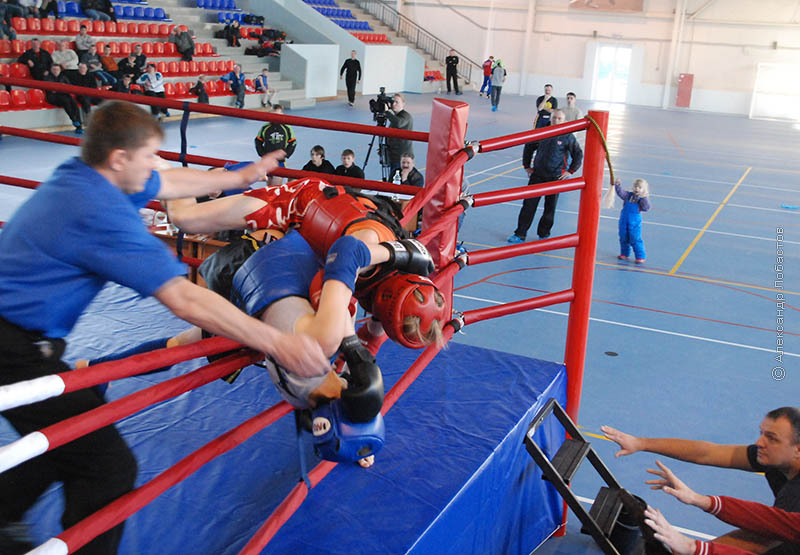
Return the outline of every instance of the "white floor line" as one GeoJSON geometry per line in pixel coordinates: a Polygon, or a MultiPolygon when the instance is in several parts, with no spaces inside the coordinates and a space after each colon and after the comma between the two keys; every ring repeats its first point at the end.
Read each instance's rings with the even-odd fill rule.
{"type": "MultiPolygon", "coordinates": [[[[705,233],[729,236],[740,238],[767,241],[774,243],[775,237],[764,237],[711,230],[706,230],[705,233]]],[[[643,218],[643,225],[650,226],[666,227],[692,231],[700,231],[700,228],[655,222],[643,218]]],[[[557,209],[558,213],[577,215],[577,211],[557,209]]],[[[523,204],[516,202],[505,202],[500,204],[517,207],[518,209],[523,204]]],[[[618,216],[613,216],[601,215],[599,219],[608,219],[618,221],[618,216]]],[[[784,243],[800,245],[800,241],[792,241],[784,239],[784,243]]]]}
{"type": "MultiPolygon", "coordinates": [[[[636,170],[616,169],[615,167],[615,173],[626,173],[639,175],[654,176],[662,178],[676,179],[703,182],[708,183],[731,184],[731,180],[716,180],[703,178],[657,173],[644,172],[636,170]]],[[[739,187],[746,187],[762,189],[766,189],[772,191],[777,191],[788,192],[797,194],[800,193],[797,189],[792,189],[743,183],[739,187]]]]}
{"type": "MultiPolygon", "coordinates": [[[[668,335],[725,345],[766,352],[775,354],[775,349],[771,349],[716,339],[653,328],[598,318],[590,317],[590,321],[608,324],[668,335]]],[[[478,301],[496,305],[506,304],[504,302],[458,294],[454,294],[455,297],[478,301]]],[[[563,316],[568,316],[568,313],[541,308],[536,309],[536,311],[563,316]]],[[[800,358],[800,354],[783,351],[784,356],[800,358]]]]}
{"type": "Polygon", "coordinates": [[[515,159],[505,163],[499,164],[490,168],[467,175],[468,178],[472,178],[472,177],[488,173],[493,170],[516,163],[520,163],[520,160],[515,159]]]}
{"type": "MultiPolygon", "coordinates": [[[[682,533],[688,535],[698,538],[702,540],[713,540],[716,536],[709,535],[704,533],[680,527],[676,526],[674,527],[682,533]]],[[[575,497],[582,503],[590,505],[594,503],[594,499],[592,499],[580,496],[575,497]]]]}

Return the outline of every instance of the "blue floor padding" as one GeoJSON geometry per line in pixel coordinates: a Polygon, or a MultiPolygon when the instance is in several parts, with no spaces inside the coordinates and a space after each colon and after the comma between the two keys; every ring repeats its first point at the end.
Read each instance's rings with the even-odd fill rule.
{"type": "MultiPolygon", "coordinates": [[[[551,395],[564,402],[566,378],[563,365],[455,343],[439,355],[386,416],[387,444],[369,471],[352,464],[340,465],[312,491],[306,501],[270,544],[265,553],[528,553],[560,523],[561,501],[546,483],[523,447],[524,434],[535,413],[551,395]]],[[[212,461],[129,519],[120,552],[124,554],[155,553],[233,554],[238,552],[298,480],[300,474],[293,419],[288,416],[230,452],[212,461]]],[[[250,366],[232,386],[219,381],[143,411],[118,425],[140,461],[139,485],[150,479],[210,440],[277,402],[279,398],[264,370],[250,366]]],[[[69,359],[126,348],[133,343],[172,334],[187,327],[152,299],[141,299],[127,289],[112,285],[104,290],[70,336],[69,359]]],[[[60,486],[52,488],[26,517],[38,542],[58,533],[62,496],[60,486]]],[[[419,354],[387,343],[379,357],[388,389],[419,354]]],[[[110,401],[198,366],[194,361],[162,374],[131,378],[113,383],[108,392],[110,401]]],[[[551,456],[563,440],[563,430],[551,421],[535,437],[551,456]]],[[[3,421],[0,445],[14,438],[3,421]]],[[[308,452],[310,465],[318,461],[308,452]]]]}

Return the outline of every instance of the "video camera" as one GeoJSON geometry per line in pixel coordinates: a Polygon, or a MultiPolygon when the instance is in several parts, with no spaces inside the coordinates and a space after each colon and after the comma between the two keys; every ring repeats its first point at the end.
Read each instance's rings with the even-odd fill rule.
{"type": "Polygon", "coordinates": [[[386,113],[393,103],[393,98],[385,94],[385,87],[379,87],[379,93],[375,99],[370,99],[369,103],[370,109],[373,115],[373,119],[378,126],[386,126],[387,117],[386,113]]]}

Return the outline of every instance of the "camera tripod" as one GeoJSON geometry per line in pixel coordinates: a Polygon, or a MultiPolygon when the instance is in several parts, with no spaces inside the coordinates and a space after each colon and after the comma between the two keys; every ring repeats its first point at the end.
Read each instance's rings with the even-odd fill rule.
{"type": "MultiPolygon", "coordinates": [[[[369,146],[362,168],[366,171],[367,164],[376,139],[378,139],[378,154],[381,167],[382,181],[387,182],[391,179],[390,173],[390,165],[388,153],[388,148],[386,142],[386,137],[375,135],[373,135],[371,140],[369,146]]],[[[385,126],[385,119],[382,123],[376,124],[381,127],[385,126]]]]}

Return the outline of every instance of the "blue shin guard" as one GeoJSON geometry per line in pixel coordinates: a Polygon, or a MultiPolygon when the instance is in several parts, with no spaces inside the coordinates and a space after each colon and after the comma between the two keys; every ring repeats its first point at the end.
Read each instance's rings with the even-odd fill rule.
{"type": "Polygon", "coordinates": [[[330,248],[327,255],[324,270],[324,282],[333,279],[341,282],[348,286],[352,291],[355,287],[355,282],[360,269],[368,267],[371,261],[371,254],[366,244],[353,236],[343,236],[336,240],[330,248]]]}

